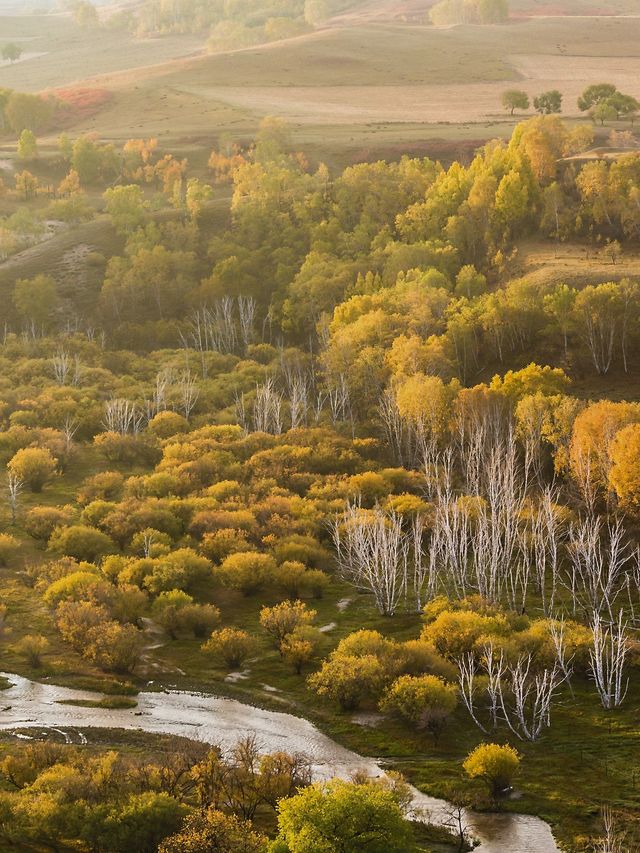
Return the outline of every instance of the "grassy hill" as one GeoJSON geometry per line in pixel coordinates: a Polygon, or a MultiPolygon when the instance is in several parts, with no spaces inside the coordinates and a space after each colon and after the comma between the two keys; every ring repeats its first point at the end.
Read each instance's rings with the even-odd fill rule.
{"type": "Polygon", "coordinates": [[[8,17],[0,19],[0,31],[25,45],[26,60],[0,67],[0,85],[31,91],[47,88],[82,86],[107,88],[114,96],[97,114],[78,119],[69,132],[94,132],[117,141],[135,135],[155,135],[180,148],[208,148],[224,133],[242,141],[252,137],[262,116],[274,114],[288,119],[297,141],[311,153],[341,165],[358,157],[393,156],[402,151],[422,151],[448,159],[491,137],[510,134],[515,120],[501,110],[501,93],[514,85],[532,95],[555,87],[564,93],[564,115],[577,115],[576,98],[588,84],[605,80],[638,97],[640,18],[615,17],[633,10],[630,0],[614,0],[602,11],[595,0],[564,0],[556,5],[540,0],[513,0],[514,19],[507,25],[436,28],[423,24],[430,0],[370,0],[331,20],[320,30],[283,41],[209,55],[204,52],[204,35],[141,39],[107,29],[85,34],[63,15],[8,17]],[[605,10],[610,17],[592,17],[605,10]]]}

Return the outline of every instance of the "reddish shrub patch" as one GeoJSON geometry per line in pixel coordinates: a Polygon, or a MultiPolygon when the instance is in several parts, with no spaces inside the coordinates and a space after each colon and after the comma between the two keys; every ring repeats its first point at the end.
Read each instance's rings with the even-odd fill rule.
{"type": "Polygon", "coordinates": [[[55,117],[55,123],[59,126],[68,126],[78,121],[92,117],[113,99],[113,93],[107,89],[99,88],[68,88],[55,90],[51,92],[58,102],[55,117]]]}

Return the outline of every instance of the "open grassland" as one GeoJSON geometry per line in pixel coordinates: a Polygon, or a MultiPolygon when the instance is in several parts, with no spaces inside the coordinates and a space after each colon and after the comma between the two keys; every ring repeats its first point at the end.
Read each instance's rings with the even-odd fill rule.
{"type": "Polygon", "coordinates": [[[25,91],[39,91],[67,85],[91,76],[163,62],[188,55],[201,50],[204,40],[201,36],[175,36],[158,39],[137,39],[123,31],[105,28],[95,31],[82,31],[67,15],[0,16],[0,43],[11,41],[23,48],[24,58],[12,64],[0,62],[0,87],[16,88],[25,91]]]}
{"type": "Polygon", "coordinates": [[[511,0],[510,7],[513,15],[522,14],[541,16],[546,15],[556,16],[561,15],[571,16],[588,15],[601,16],[624,15],[638,15],[638,5],[636,0],[511,0]]]}
{"type": "MultiPolygon", "coordinates": [[[[553,9],[530,0],[516,1],[515,10],[540,15],[501,26],[434,28],[423,23],[430,2],[367,2],[316,32],[276,43],[211,55],[202,53],[203,38],[179,37],[139,40],[120,32],[83,33],[65,16],[35,16],[0,19],[0,30],[21,43],[32,58],[0,68],[0,85],[32,90],[79,85],[109,90],[113,95],[93,114],[78,116],[68,130],[73,133],[93,132],[112,140],[154,135],[177,147],[210,148],[223,133],[241,141],[251,139],[262,116],[277,114],[290,122],[296,142],[313,156],[338,167],[355,160],[426,151],[425,141],[434,142],[435,155],[447,161],[470,150],[468,143],[509,135],[517,118],[506,117],[499,104],[503,90],[516,86],[532,95],[555,87],[564,93],[564,114],[577,115],[576,97],[589,84],[605,78],[635,96],[640,72],[640,18],[592,17],[599,8],[590,0],[565,0],[566,12],[581,17],[565,18],[552,15],[553,9]]],[[[626,0],[607,5],[609,14],[629,14],[626,0]]]]}

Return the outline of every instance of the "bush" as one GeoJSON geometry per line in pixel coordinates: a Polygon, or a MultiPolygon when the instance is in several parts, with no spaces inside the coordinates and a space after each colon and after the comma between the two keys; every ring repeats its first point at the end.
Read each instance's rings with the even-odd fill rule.
{"type": "Polygon", "coordinates": [[[53,581],[46,590],[44,597],[48,605],[53,606],[64,600],[94,600],[103,599],[100,603],[106,603],[104,600],[113,587],[96,572],[79,570],[53,581]]]}
{"type": "Polygon", "coordinates": [[[189,423],[183,416],[176,412],[170,411],[164,411],[157,414],[148,424],[148,430],[161,439],[167,439],[179,434],[183,434],[189,431],[189,423]]]}
{"type": "Polygon", "coordinates": [[[519,768],[520,758],[516,750],[510,746],[492,743],[488,744],[480,744],[468,755],[463,764],[463,768],[470,778],[480,778],[488,785],[493,796],[498,796],[503,793],[509,788],[519,768]]]}
{"type": "Polygon", "coordinates": [[[93,631],[109,621],[109,611],[103,606],[90,601],[62,601],[56,611],[56,622],[63,639],[79,651],[85,648],[86,641],[93,631]]]}
{"type": "Polygon", "coordinates": [[[87,643],[83,653],[88,659],[92,660],[103,669],[121,674],[131,673],[139,661],[143,646],[143,639],[140,631],[132,625],[123,626],[116,622],[110,621],[101,625],[87,636],[87,643]]]}
{"type": "Polygon", "coordinates": [[[0,566],[6,566],[16,555],[20,547],[19,541],[14,537],[8,534],[0,534],[0,566]]]}
{"type": "Polygon", "coordinates": [[[174,640],[179,630],[182,626],[181,617],[182,610],[193,603],[193,598],[182,590],[174,589],[169,591],[165,591],[160,594],[154,602],[152,608],[152,614],[154,618],[170,636],[174,640]]]}
{"type": "Polygon", "coordinates": [[[285,561],[275,569],[273,579],[276,585],[280,587],[290,598],[299,598],[304,582],[304,577],[306,573],[306,569],[303,563],[296,561],[285,561]]]}
{"type": "Polygon", "coordinates": [[[205,811],[198,811],[188,816],[180,832],[164,840],[158,848],[158,853],[204,853],[208,851],[218,853],[264,853],[267,849],[267,837],[253,830],[251,822],[241,820],[233,814],[229,815],[210,807],[205,811]]]}
{"type": "Polygon", "coordinates": [[[86,479],[83,483],[78,492],[78,502],[82,504],[88,504],[95,500],[116,500],[120,498],[123,490],[124,483],[124,479],[123,475],[117,472],[102,472],[86,479]]]}
{"type": "Polygon", "coordinates": [[[123,435],[112,432],[104,432],[95,436],[94,443],[107,461],[131,465],[138,464],[151,466],[156,464],[160,461],[162,453],[154,436],[150,434],[145,436],[123,435]]]}
{"type": "Polygon", "coordinates": [[[402,654],[404,659],[403,670],[406,674],[414,675],[431,674],[436,675],[446,680],[455,681],[458,676],[458,670],[457,666],[440,655],[433,645],[423,640],[408,640],[402,644],[402,654]]]}
{"type": "Polygon", "coordinates": [[[424,675],[416,677],[409,675],[404,675],[397,679],[387,690],[380,704],[381,710],[397,713],[409,723],[428,730],[437,742],[437,740],[446,720],[455,709],[457,702],[457,687],[433,675],[424,675]]]}
{"type": "Polygon", "coordinates": [[[328,660],[324,661],[319,671],[311,675],[307,681],[309,687],[320,695],[337,700],[343,710],[355,710],[365,698],[378,699],[388,677],[383,665],[378,658],[372,655],[357,656],[341,654],[334,651],[328,660]]]}
{"type": "Polygon", "coordinates": [[[267,582],[272,579],[276,566],[275,560],[269,555],[252,552],[238,552],[227,557],[216,571],[216,576],[223,585],[240,591],[246,596],[256,592],[267,582]]]}
{"type": "Polygon", "coordinates": [[[191,590],[196,585],[211,578],[211,565],[206,558],[198,554],[192,548],[181,548],[153,561],[152,573],[144,578],[144,586],[153,594],[157,595],[163,591],[178,590],[191,590]]]}
{"type": "Polygon", "coordinates": [[[203,553],[210,559],[215,562],[221,562],[231,554],[250,551],[252,547],[245,532],[234,528],[224,528],[211,532],[205,533],[200,547],[203,553]]]}
{"type": "Polygon", "coordinates": [[[162,592],[153,604],[152,611],[154,617],[158,622],[170,635],[174,640],[180,631],[192,631],[195,637],[201,638],[207,636],[218,622],[220,617],[220,612],[215,606],[204,604],[195,604],[190,596],[180,590],[175,589],[170,591],[162,592]]]}
{"type": "Polygon", "coordinates": [[[27,447],[17,451],[8,463],[7,467],[10,473],[22,481],[35,493],[39,493],[54,475],[57,463],[50,450],[45,448],[27,447]]]}
{"type": "Polygon", "coordinates": [[[216,658],[221,659],[228,668],[238,668],[250,656],[255,653],[257,646],[256,640],[245,631],[231,628],[225,628],[213,632],[209,640],[202,646],[202,650],[211,654],[216,658]]]}
{"type": "Polygon", "coordinates": [[[422,639],[432,644],[440,654],[452,660],[457,658],[465,653],[478,650],[476,645],[483,644],[490,638],[503,638],[509,636],[510,628],[505,616],[499,615],[491,616],[467,610],[453,611],[445,610],[438,615],[434,621],[424,627],[421,634],[422,639]]]}
{"type": "Polygon", "coordinates": [[[395,673],[401,670],[403,659],[400,646],[394,641],[384,637],[380,632],[374,630],[362,629],[352,633],[340,641],[335,651],[339,654],[358,657],[369,655],[376,656],[388,671],[395,673]]]}
{"type": "Polygon", "coordinates": [[[262,607],[259,619],[261,627],[275,640],[275,646],[279,647],[285,638],[297,628],[303,625],[309,625],[317,615],[315,610],[308,610],[307,605],[300,601],[286,601],[272,607],[262,607]]]}
{"type": "Polygon", "coordinates": [[[280,645],[279,649],[283,660],[292,665],[296,673],[300,674],[304,665],[310,662],[315,655],[323,635],[315,627],[308,625],[300,625],[287,635],[280,645]]]}
{"type": "Polygon", "coordinates": [[[314,569],[308,569],[302,580],[302,589],[316,599],[321,599],[326,591],[330,583],[330,579],[326,573],[320,570],[314,569]]]}
{"type": "Polygon", "coordinates": [[[92,562],[116,550],[114,543],[107,535],[86,525],[72,525],[68,527],[56,528],[50,537],[48,545],[50,551],[56,554],[69,556],[81,560],[92,562]]]}
{"type": "Polygon", "coordinates": [[[409,822],[404,819],[402,810],[393,792],[382,785],[373,783],[361,784],[334,779],[328,782],[317,782],[279,803],[278,826],[279,834],[271,849],[275,852],[296,851],[307,853],[314,851],[352,853],[363,851],[370,853],[408,853],[414,849],[413,834],[409,822]]]}
{"type": "Polygon", "coordinates": [[[33,668],[40,668],[42,664],[42,655],[49,649],[49,641],[44,637],[40,635],[25,635],[14,647],[16,652],[25,657],[29,665],[33,668]]]}
{"type": "Polygon", "coordinates": [[[220,612],[218,608],[210,604],[196,604],[194,603],[182,609],[180,616],[184,630],[190,630],[196,638],[203,638],[208,635],[220,620],[220,612]]]}
{"type": "Polygon", "coordinates": [[[73,516],[73,511],[71,507],[59,507],[39,506],[31,509],[27,512],[24,523],[25,531],[35,539],[44,542],[48,541],[55,528],[67,525],[71,520],[73,516]]]}
{"type": "Polygon", "coordinates": [[[317,568],[327,565],[331,558],[329,554],[313,537],[295,534],[278,540],[273,549],[275,557],[280,563],[291,560],[301,562],[310,567],[317,568]]]}

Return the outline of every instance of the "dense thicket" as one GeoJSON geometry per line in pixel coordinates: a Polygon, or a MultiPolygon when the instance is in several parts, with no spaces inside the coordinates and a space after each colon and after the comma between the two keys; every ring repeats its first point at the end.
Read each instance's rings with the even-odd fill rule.
{"type": "MultiPolygon", "coordinates": [[[[268,120],[252,148],[213,151],[210,182],[191,177],[188,163],[160,150],[155,140],[131,140],[121,152],[92,138],[60,141],[63,183],[51,200],[83,207],[86,187],[105,189],[103,206],[123,251],[109,258],[93,258],[94,285],[45,274],[15,281],[2,307],[0,461],[6,468],[4,509],[9,532],[0,536],[0,561],[39,604],[47,630],[26,630],[13,603],[4,608],[13,659],[36,671],[57,666],[50,643],[59,643],[79,666],[122,682],[147,674],[149,623],[186,656],[186,666],[224,677],[228,670],[266,664],[290,687],[299,676],[297,701],[320,701],[327,714],[363,708],[392,720],[401,738],[428,733],[435,749],[450,726],[534,745],[549,735],[557,706],[618,711],[633,694],[639,607],[640,404],[572,394],[573,379],[633,371],[638,363],[640,288],[634,278],[618,274],[617,260],[638,240],[640,154],[605,160],[576,157],[593,138],[546,115],[518,125],[510,141],[485,144],[468,166],[417,159],[354,165],[335,177],[291,150],[286,126],[268,120]],[[556,246],[569,238],[600,254],[611,278],[516,275],[519,240],[537,233],[556,246]],[[336,605],[347,590],[379,628],[330,637],[337,623],[318,623],[323,597],[336,605]],[[212,227],[215,190],[233,185],[228,225],[212,227]]],[[[216,815],[179,822],[193,802],[165,802],[162,789],[133,790],[130,781],[99,813],[117,828],[123,811],[167,814],[165,850],[179,849],[192,832],[254,833],[216,815]]],[[[278,851],[293,843],[300,815],[327,803],[329,818],[359,804],[363,792],[335,784],[306,790],[280,816],[278,851]]],[[[49,796],[48,776],[32,775],[2,806],[29,828],[39,789],[49,796]]],[[[491,790],[515,772],[517,756],[498,747],[467,762],[470,777],[479,778],[490,758],[503,768],[483,777],[491,790]]],[[[73,760],[63,772],[91,803],[94,766],[73,760]]],[[[396,835],[405,831],[396,799],[383,790],[374,794],[396,835]]],[[[66,802],[78,839],[102,829],[66,802]]],[[[24,172],[8,200],[38,189],[24,172]]]]}

